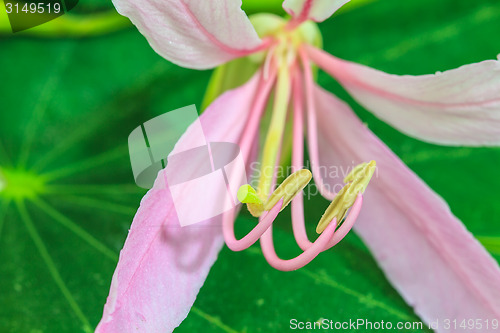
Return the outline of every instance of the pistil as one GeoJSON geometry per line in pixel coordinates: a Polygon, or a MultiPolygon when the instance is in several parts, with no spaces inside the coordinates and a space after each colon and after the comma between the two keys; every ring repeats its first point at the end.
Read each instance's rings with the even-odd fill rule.
{"type": "Polygon", "coordinates": [[[275,97],[272,116],[265,142],[262,155],[262,162],[260,175],[257,192],[261,199],[265,200],[271,191],[272,180],[281,142],[283,135],[291,88],[290,79],[289,66],[284,54],[278,57],[279,66],[277,83],[275,93],[275,97]]]}

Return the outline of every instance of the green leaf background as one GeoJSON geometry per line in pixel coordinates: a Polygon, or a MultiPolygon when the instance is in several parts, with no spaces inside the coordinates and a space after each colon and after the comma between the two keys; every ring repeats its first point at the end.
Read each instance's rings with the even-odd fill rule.
{"type": "MultiPolygon", "coordinates": [[[[91,332],[99,321],[119,252],[144,191],[134,185],[128,159],[127,136],[136,126],[157,115],[193,103],[200,107],[211,72],[179,68],[156,55],[135,28],[128,26],[84,38],[31,35],[29,31],[15,35],[7,32],[0,36],[0,171],[10,184],[0,194],[0,332],[91,332]]],[[[304,269],[287,273],[274,270],[267,265],[257,245],[239,254],[223,249],[189,315],[175,332],[287,332],[292,317],[305,322],[326,318],[338,321],[361,318],[373,321],[420,321],[387,281],[369,252],[355,234],[350,234],[341,244],[321,255],[304,269]]],[[[324,49],[337,56],[397,74],[424,74],[454,68],[464,64],[494,58],[500,53],[500,3],[496,0],[469,1],[465,0],[390,0],[362,1],[352,0],[343,11],[320,25],[324,38],[324,49]]],[[[357,114],[416,172],[450,204],[452,210],[485,245],[496,259],[500,259],[499,148],[442,147],[420,142],[404,135],[378,120],[356,104],[330,77],[320,72],[318,80],[321,85],[350,102],[357,114]]],[[[288,211],[280,217],[275,237],[278,252],[284,256],[296,255],[298,251],[291,234],[288,211]]],[[[108,1],[82,0],[74,12],[81,17],[91,17],[95,12],[114,10],[108,1]]],[[[328,203],[323,199],[315,198],[306,204],[307,218],[313,228],[328,203]]],[[[243,212],[237,222],[242,232],[255,221],[243,212]]],[[[259,10],[258,2],[246,4],[250,11],[259,10]]],[[[425,329],[410,332],[429,332],[425,329]]]]}

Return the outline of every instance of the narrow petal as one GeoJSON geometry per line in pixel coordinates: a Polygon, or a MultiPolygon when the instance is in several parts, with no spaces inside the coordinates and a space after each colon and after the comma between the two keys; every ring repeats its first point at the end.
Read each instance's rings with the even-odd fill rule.
{"type": "Polygon", "coordinates": [[[336,58],[320,50],[309,47],[308,52],[312,61],[340,81],[358,102],[383,120],[405,133],[422,140],[438,144],[479,146],[500,144],[500,61],[492,60],[466,65],[456,69],[430,75],[415,76],[405,75],[392,75],[361,65],[336,58]]]}
{"type": "MultiPolygon", "coordinates": [[[[146,332],[171,332],[187,315],[223,244],[223,239],[220,216],[190,226],[180,227],[170,190],[165,184],[164,169],[159,175],[153,188],[146,194],[134,219],[112,280],[110,293],[105,306],[103,317],[95,332],[101,333],[146,332]]],[[[220,141],[238,143],[245,126],[253,98],[260,82],[257,75],[245,85],[222,95],[204,112],[200,119],[208,142],[220,141]]],[[[182,151],[184,147],[192,147],[191,127],[175,146],[174,151],[182,151]]],[[[203,210],[195,198],[187,197],[186,200],[193,200],[193,208],[203,210]]]]}
{"type": "MultiPolygon", "coordinates": [[[[377,161],[377,169],[364,196],[364,206],[354,228],[370,249],[389,280],[422,319],[428,323],[452,318],[458,321],[471,318],[492,319],[500,317],[500,270],[498,264],[452,213],[447,204],[420,179],[356,117],[347,105],[329,93],[317,87],[315,93],[317,105],[321,164],[328,167],[334,166],[346,169],[360,162],[373,159],[377,161]]],[[[343,180],[339,179],[324,179],[333,187],[343,180]]],[[[459,332],[459,330],[445,330],[441,324],[437,332],[459,332]]],[[[497,330],[483,327],[482,332],[492,332],[497,330]]]]}
{"type": "Polygon", "coordinates": [[[351,0],[285,0],[283,3],[283,7],[287,13],[291,15],[293,19],[300,23],[304,21],[309,19],[317,22],[321,22],[329,18],[335,11],[351,0]]]}
{"type": "Polygon", "coordinates": [[[246,55],[258,49],[262,43],[245,13],[241,8],[241,0],[213,0],[209,1],[189,0],[112,0],[119,13],[129,18],[147,39],[154,50],[163,57],[180,66],[197,69],[204,69],[214,67],[229,60],[246,55]]]}

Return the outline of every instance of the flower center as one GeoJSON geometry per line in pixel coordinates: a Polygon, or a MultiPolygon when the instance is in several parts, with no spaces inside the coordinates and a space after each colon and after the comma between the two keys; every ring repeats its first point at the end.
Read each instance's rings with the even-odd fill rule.
{"type": "MultiPolygon", "coordinates": [[[[260,37],[270,39],[270,48],[252,56],[251,60],[260,63],[263,70],[264,76],[269,76],[271,71],[276,78],[271,116],[262,151],[260,171],[258,177],[258,184],[255,190],[249,185],[243,185],[238,193],[238,197],[241,202],[247,204],[248,209],[252,215],[258,217],[275,206],[279,200],[283,199],[281,210],[308,184],[313,175],[307,170],[299,170],[284,180],[282,184],[274,191],[275,172],[284,135],[287,116],[289,107],[292,103],[292,90],[294,94],[303,94],[303,89],[292,89],[293,85],[302,85],[303,78],[310,74],[310,64],[302,59],[300,55],[302,44],[311,44],[318,47],[321,43],[321,35],[315,23],[308,21],[291,29],[286,20],[278,16],[270,14],[259,14],[251,17],[251,21],[260,37]]],[[[320,234],[335,217],[339,223],[344,218],[348,210],[354,203],[359,193],[363,193],[375,169],[375,162],[359,164],[344,181],[347,185],[338,193],[318,224],[317,230],[320,234]]],[[[294,100],[293,105],[298,101],[294,100]]]]}
{"type": "Polygon", "coordinates": [[[255,139],[259,126],[266,126],[264,143],[260,155],[260,170],[256,170],[257,186],[243,185],[238,192],[238,200],[245,204],[252,215],[259,218],[258,224],[242,239],[236,239],[234,233],[234,216],[226,216],[223,220],[223,228],[224,238],[228,247],[235,251],[240,251],[248,247],[260,239],[264,255],[272,266],[281,270],[290,270],[297,269],[305,265],[321,252],[336,245],[351,229],[360,211],[362,203],[362,195],[375,170],[375,162],[363,163],[357,166],[344,180],[346,184],[338,194],[328,191],[322,192],[323,181],[318,173],[319,161],[316,128],[316,110],[313,91],[314,81],[310,62],[303,45],[321,46],[321,36],[315,24],[309,21],[297,26],[290,25],[280,17],[268,14],[260,14],[250,18],[260,38],[267,39],[268,48],[247,58],[259,66],[259,78],[262,88],[257,88],[254,106],[251,110],[249,124],[241,139],[242,145],[249,154],[251,141],[255,139]],[[282,260],[275,253],[272,238],[272,225],[278,214],[290,203],[292,207],[292,228],[298,244],[304,252],[292,259],[282,260]],[[314,242],[310,241],[306,233],[303,206],[303,190],[313,177],[321,193],[333,200],[324,213],[315,230],[320,234],[314,242]],[[292,173],[275,189],[281,155],[288,154],[286,143],[291,143],[292,173]],[[303,169],[304,153],[303,141],[305,132],[304,121],[306,117],[309,146],[309,154],[312,170],[303,169]],[[290,140],[287,124],[292,124],[293,136],[290,140]],[[267,105],[271,110],[262,119],[267,105]],[[287,117],[293,120],[287,122],[287,117]]]}
{"type": "Polygon", "coordinates": [[[274,172],[284,132],[287,113],[291,95],[291,74],[299,66],[298,59],[298,51],[302,44],[321,44],[321,35],[316,25],[311,22],[306,22],[291,30],[287,28],[287,21],[279,16],[268,14],[259,14],[250,18],[257,32],[261,38],[267,38],[272,40],[270,48],[255,55],[251,56],[251,60],[263,63],[264,75],[273,68],[277,71],[277,79],[274,97],[272,114],[263,149],[261,167],[256,194],[264,201],[271,192],[274,172]]]}
{"type": "Polygon", "coordinates": [[[268,49],[250,56],[250,59],[260,64],[264,63],[264,67],[268,67],[270,61],[286,62],[290,67],[295,63],[297,56],[297,52],[301,45],[308,44],[320,48],[322,47],[322,37],[319,29],[314,22],[307,21],[292,29],[289,28],[288,21],[281,17],[271,14],[257,14],[250,17],[252,23],[259,36],[264,39],[270,39],[272,46],[268,49]]]}

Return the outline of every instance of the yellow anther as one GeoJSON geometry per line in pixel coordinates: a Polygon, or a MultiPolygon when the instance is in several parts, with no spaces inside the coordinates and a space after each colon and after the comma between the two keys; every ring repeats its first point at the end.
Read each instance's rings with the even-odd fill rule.
{"type": "Polygon", "coordinates": [[[356,193],[356,197],[358,193],[364,193],[376,169],[376,162],[372,160],[368,163],[363,163],[354,168],[354,169],[344,180],[345,183],[350,182],[353,184],[352,191],[356,193]]]}
{"type": "Polygon", "coordinates": [[[367,163],[361,163],[354,167],[352,171],[343,179],[344,183],[348,183],[351,182],[357,178],[359,178],[359,175],[364,169],[367,165],[367,163]]]}
{"type": "Polygon", "coordinates": [[[297,194],[301,192],[311,179],[312,175],[310,171],[306,169],[302,169],[295,172],[285,179],[275,191],[271,195],[268,199],[264,206],[264,210],[270,210],[273,206],[277,204],[280,199],[283,199],[283,205],[281,209],[282,210],[286,207],[297,194]]]}
{"type": "Polygon", "coordinates": [[[264,208],[262,204],[256,204],[248,203],[247,206],[248,210],[251,214],[251,215],[255,217],[259,217],[264,211],[264,208]]]}
{"type": "Polygon", "coordinates": [[[335,197],[321,218],[317,226],[316,231],[318,233],[322,233],[333,219],[337,218],[337,223],[341,223],[348,210],[354,203],[358,195],[364,192],[373,175],[376,168],[376,161],[371,161],[368,163],[362,163],[357,166],[345,177],[344,182],[347,183],[335,197]]]}
{"type": "MultiPolygon", "coordinates": [[[[368,163],[363,163],[355,167],[353,171],[348,174],[344,180],[347,184],[338,192],[333,200],[325,211],[318,224],[316,230],[318,234],[322,233],[335,218],[338,224],[342,223],[348,211],[354,204],[359,194],[363,193],[368,185],[375,171],[376,165],[375,160],[368,163]]],[[[258,217],[265,211],[269,211],[273,207],[282,199],[283,201],[282,210],[291,202],[293,198],[301,192],[310,181],[312,177],[311,172],[305,168],[295,172],[285,179],[280,185],[269,197],[264,203],[255,190],[248,184],[240,187],[237,196],[240,201],[247,204],[248,209],[253,216],[258,217]]]]}
{"type": "Polygon", "coordinates": [[[322,216],[317,226],[316,231],[319,234],[323,232],[332,220],[336,217],[337,219],[337,223],[340,223],[344,216],[348,208],[345,208],[344,200],[344,196],[351,185],[350,183],[346,185],[339,191],[322,216]]]}
{"type": "Polygon", "coordinates": [[[297,194],[299,194],[312,178],[312,175],[310,171],[306,169],[301,169],[286,178],[274,192],[269,196],[268,200],[264,203],[253,188],[248,184],[240,187],[237,194],[239,201],[246,204],[249,211],[253,216],[258,217],[265,211],[269,211],[283,198],[283,203],[281,210],[285,208],[297,194]]]}

